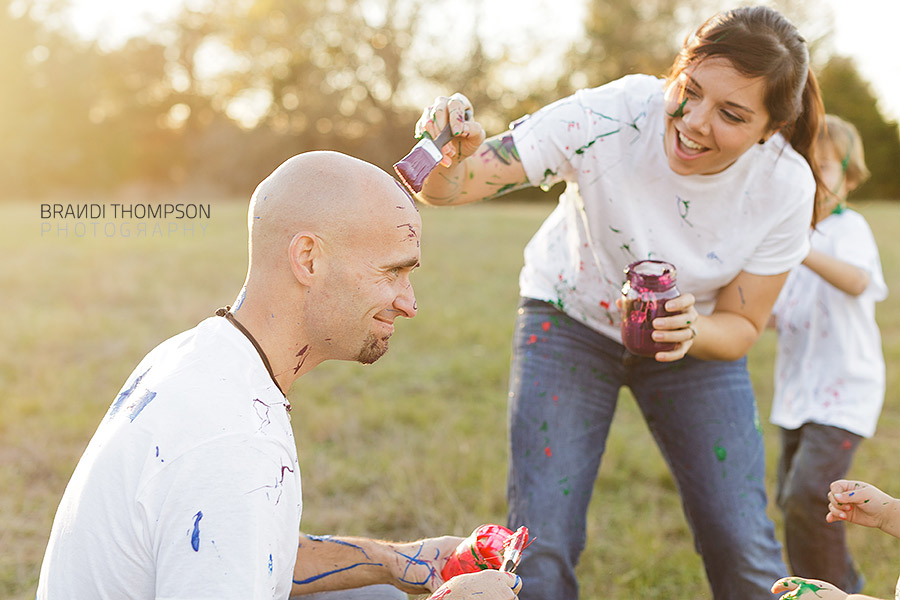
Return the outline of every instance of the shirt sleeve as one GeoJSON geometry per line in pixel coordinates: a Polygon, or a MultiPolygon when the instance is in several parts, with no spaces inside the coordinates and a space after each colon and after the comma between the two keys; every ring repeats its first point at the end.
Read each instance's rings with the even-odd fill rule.
{"type": "Polygon", "coordinates": [[[275,442],[244,436],[230,435],[195,448],[176,459],[149,483],[139,496],[156,559],[156,599],[245,599],[286,598],[290,588],[299,537],[299,490],[291,482],[296,467],[289,454],[275,442]]]}
{"type": "Polygon", "coordinates": [[[574,180],[575,169],[572,163],[572,158],[578,156],[575,150],[583,146],[587,127],[583,122],[584,112],[574,95],[557,101],[518,121],[514,127],[512,133],[516,148],[529,181],[533,186],[548,187],[565,180],[574,180]]]}
{"type": "Polygon", "coordinates": [[[800,264],[809,253],[812,216],[816,186],[811,170],[803,157],[786,146],[779,161],[784,161],[778,170],[770,174],[757,174],[758,177],[771,177],[771,182],[768,187],[768,193],[775,194],[782,198],[773,214],[771,223],[767,234],[743,268],[748,273],[765,276],[783,273],[800,264]]]}
{"type": "Polygon", "coordinates": [[[608,136],[623,135],[630,141],[640,135],[635,123],[644,117],[647,98],[661,92],[662,80],[648,75],[629,75],[596,88],[580,90],[568,97],[556,101],[514,123],[512,133],[516,148],[530,183],[545,188],[562,181],[575,181],[583,162],[586,150],[607,141],[608,136]]]}

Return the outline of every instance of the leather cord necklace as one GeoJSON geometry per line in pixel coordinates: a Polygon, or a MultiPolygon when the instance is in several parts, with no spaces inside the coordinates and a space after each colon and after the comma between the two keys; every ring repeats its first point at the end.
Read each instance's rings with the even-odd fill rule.
{"type": "Polygon", "coordinates": [[[253,335],[239,322],[231,311],[231,307],[227,306],[216,310],[215,314],[220,317],[224,317],[242,333],[252,344],[258,353],[272,380],[285,398],[285,410],[290,413],[292,407],[284,392],[280,387],[276,379],[269,361],[265,353],[253,335]]]}

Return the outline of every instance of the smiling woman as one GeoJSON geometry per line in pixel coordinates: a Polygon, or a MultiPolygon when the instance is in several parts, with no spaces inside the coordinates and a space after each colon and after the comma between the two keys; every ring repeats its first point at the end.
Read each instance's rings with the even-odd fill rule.
{"type": "Polygon", "coordinates": [[[621,387],[629,387],[673,473],[716,599],[761,597],[786,570],[766,510],[763,456],[745,355],[761,333],[788,270],[805,257],[817,178],[807,160],[822,108],[804,40],[794,26],[773,9],[755,7],[723,12],[708,19],[685,43],[666,80],[635,74],[557,101],[512,124],[512,130],[488,139],[471,103],[460,93],[436,98],[417,123],[417,133],[435,136],[448,124],[455,136],[443,149],[442,165],[427,177],[418,198],[433,204],[468,203],[521,188],[567,184],[556,208],[526,248],[509,388],[509,529],[527,524],[535,540],[519,571],[525,581],[522,598],[577,597],[574,567],[584,546],[587,509],[621,387]],[[651,357],[636,356],[622,345],[621,316],[611,307],[619,303],[623,267],[640,260],[666,261],[677,269],[679,296],[665,300],[666,314],[653,318],[651,340],[665,345],[651,357]]]}
{"type": "Polygon", "coordinates": [[[774,133],[764,101],[766,87],[765,80],[759,78],[749,79],[736,71],[727,58],[714,58],[702,62],[678,76],[674,85],[670,86],[666,98],[667,114],[665,136],[666,152],[670,168],[680,175],[719,173],[732,164],[754,144],[765,141],[774,133]]]}

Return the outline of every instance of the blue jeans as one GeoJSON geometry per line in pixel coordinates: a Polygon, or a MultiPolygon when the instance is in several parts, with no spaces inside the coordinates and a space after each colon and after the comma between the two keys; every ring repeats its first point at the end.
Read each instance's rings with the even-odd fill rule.
{"type": "Polygon", "coordinates": [[[520,599],[576,599],[579,593],[574,570],[586,541],[586,514],[621,386],[629,386],[680,492],[683,508],[716,600],[771,599],[770,584],[787,573],[766,507],[764,447],[745,359],[733,362],[703,361],[687,357],[673,364],[633,356],[620,344],[574,320],[547,303],[524,299],[520,304],[514,340],[509,402],[510,462],[508,489],[510,529],[526,525],[534,538],[517,572],[524,579],[520,599]]]}
{"type": "Polygon", "coordinates": [[[776,499],[784,515],[785,541],[792,573],[798,576],[826,580],[848,593],[859,593],[865,582],[857,569],[847,547],[844,522],[829,524],[823,519],[828,510],[827,494],[832,481],[844,478],[849,470],[854,455],[862,437],[836,427],[812,423],[807,423],[795,430],[781,429],[782,454],[779,460],[776,499]]]}

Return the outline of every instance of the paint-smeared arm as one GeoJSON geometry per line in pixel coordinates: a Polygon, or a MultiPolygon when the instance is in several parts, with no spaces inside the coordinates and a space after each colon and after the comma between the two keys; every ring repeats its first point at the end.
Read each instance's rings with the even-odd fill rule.
{"type": "Polygon", "coordinates": [[[292,594],[306,594],[324,591],[347,589],[378,584],[391,584],[408,593],[417,594],[428,593],[438,588],[443,582],[440,573],[448,557],[463,538],[447,536],[408,543],[396,543],[366,538],[301,535],[294,572],[292,594]]]}
{"type": "Polygon", "coordinates": [[[713,313],[709,316],[699,315],[693,307],[695,299],[689,292],[667,302],[666,309],[681,314],[656,319],[653,324],[655,329],[654,339],[661,342],[674,342],[679,344],[674,351],[657,353],[656,359],[662,362],[678,360],[686,354],[705,360],[736,360],[743,357],[750,349],[767,325],[772,309],[788,273],[766,276],[756,275],[741,271],[736,278],[720,290],[713,313]]]}
{"type": "Polygon", "coordinates": [[[499,196],[512,191],[530,186],[510,132],[506,132],[487,139],[483,128],[478,122],[465,116],[473,111],[471,103],[462,94],[455,94],[449,98],[438,97],[434,104],[425,110],[416,127],[417,133],[427,132],[434,138],[448,122],[455,136],[442,148],[443,160],[425,180],[422,191],[416,195],[420,201],[436,205],[463,204],[499,196]]]}

